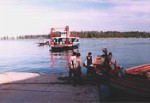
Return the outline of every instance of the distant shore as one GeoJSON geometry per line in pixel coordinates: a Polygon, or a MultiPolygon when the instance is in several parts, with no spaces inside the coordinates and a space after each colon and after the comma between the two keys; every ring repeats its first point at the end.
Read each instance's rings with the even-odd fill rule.
{"type": "MultiPolygon", "coordinates": [[[[82,38],[150,38],[150,32],[145,32],[133,31],[127,32],[111,31],[104,31],[106,32],[102,31],[82,31],[78,32],[76,31],[72,31],[70,35],[73,36],[74,36],[82,38]]],[[[9,40],[24,39],[38,39],[42,37],[42,38],[49,39],[50,37],[50,35],[48,34],[38,34],[36,35],[32,34],[30,35],[22,35],[15,37],[4,36],[0,38],[0,40],[9,40]]],[[[55,33],[54,36],[60,36],[59,33],[55,33]]]]}

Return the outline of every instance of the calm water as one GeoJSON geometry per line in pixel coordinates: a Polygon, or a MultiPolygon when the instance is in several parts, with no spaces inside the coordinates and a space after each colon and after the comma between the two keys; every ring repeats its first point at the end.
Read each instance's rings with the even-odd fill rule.
{"type": "MultiPolygon", "coordinates": [[[[30,40],[13,40],[5,41],[1,40],[0,43],[0,72],[12,71],[23,72],[32,72],[53,73],[67,73],[68,71],[68,61],[72,51],[65,52],[59,53],[53,53],[49,51],[49,46],[41,46],[39,47],[36,43],[39,41],[35,39],[33,40],[34,39],[30,40]]],[[[117,38],[113,38],[115,39],[109,38],[111,39],[81,39],[80,42],[80,46],[78,50],[81,54],[81,58],[83,63],[85,59],[88,52],[92,52],[94,57],[98,55],[102,54],[101,48],[105,47],[109,49],[107,50],[113,53],[113,58],[121,65],[126,69],[127,68],[148,63],[150,63],[150,38],[128,38],[130,39],[123,38],[119,39],[117,38]]],[[[86,69],[83,66],[82,70],[84,73],[86,69]]]]}

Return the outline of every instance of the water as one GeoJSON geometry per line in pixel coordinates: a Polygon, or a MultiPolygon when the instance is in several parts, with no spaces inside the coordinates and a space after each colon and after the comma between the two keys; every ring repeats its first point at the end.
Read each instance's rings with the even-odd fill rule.
{"type": "MultiPolygon", "coordinates": [[[[51,73],[68,73],[68,64],[69,56],[71,55],[72,51],[65,52],[59,53],[53,53],[49,51],[49,46],[41,46],[39,47],[36,43],[39,41],[36,39],[32,39],[30,40],[11,40],[5,41],[1,40],[0,43],[0,72],[30,72],[51,73]]],[[[107,39],[80,39],[80,46],[78,50],[81,54],[81,58],[83,63],[85,59],[88,52],[92,52],[94,58],[98,55],[102,54],[101,48],[106,47],[109,51],[113,53],[113,58],[121,65],[126,69],[131,67],[141,65],[146,63],[150,63],[150,38],[111,38],[107,39]]],[[[86,70],[83,66],[82,70],[84,74],[86,70]]]]}

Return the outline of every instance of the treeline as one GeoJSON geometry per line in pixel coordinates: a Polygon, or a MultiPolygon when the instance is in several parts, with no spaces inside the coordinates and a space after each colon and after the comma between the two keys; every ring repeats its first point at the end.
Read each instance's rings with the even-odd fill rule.
{"type": "Polygon", "coordinates": [[[0,38],[0,40],[9,40],[22,39],[36,39],[45,38],[49,39],[49,35],[47,34],[41,34],[43,35],[37,34],[39,35],[22,35],[15,37],[11,37],[5,36],[0,38]]]}
{"type": "Polygon", "coordinates": [[[105,31],[107,32],[99,31],[101,32],[97,31],[83,31],[79,32],[73,32],[71,33],[77,36],[80,36],[82,38],[149,38],[150,36],[150,32],[140,32],[136,31],[130,32],[125,32],[111,31],[105,31]]]}
{"type": "Polygon", "coordinates": [[[45,34],[41,35],[29,35],[21,36],[17,36],[16,40],[17,39],[40,39],[41,37],[44,38],[49,38],[49,35],[48,34],[45,34]]]}
{"type": "MultiPolygon", "coordinates": [[[[99,31],[101,32],[97,31],[83,31],[79,32],[73,31],[71,32],[71,36],[74,36],[82,38],[150,38],[150,32],[140,32],[138,31],[126,32],[110,31],[105,31],[107,32],[99,31]]],[[[31,35],[17,36],[16,39],[37,39],[41,38],[41,37],[49,39],[50,37],[50,35],[48,34],[44,34],[42,35],[31,35]]],[[[5,36],[7,37],[1,37],[1,41],[2,39],[4,40],[11,39],[15,39],[13,36],[13,38],[11,37],[5,36]]],[[[60,35],[58,32],[53,35],[55,36],[60,36],[60,35]]]]}

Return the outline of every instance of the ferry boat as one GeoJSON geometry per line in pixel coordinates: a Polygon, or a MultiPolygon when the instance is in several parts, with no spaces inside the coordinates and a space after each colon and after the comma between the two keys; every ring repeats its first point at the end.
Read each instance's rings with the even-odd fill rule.
{"type": "Polygon", "coordinates": [[[50,37],[50,41],[51,51],[61,51],[68,50],[72,49],[80,47],[79,46],[79,37],[75,37],[71,36],[70,37],[69,26],[64,27],[66,28],[51,28],[50,37]],[[59,32],[59,36],[54,35],[56,31],[58,34],[59,32]],[[63,29],[63,31],[57,31],[57,29],[63,29]]]}

